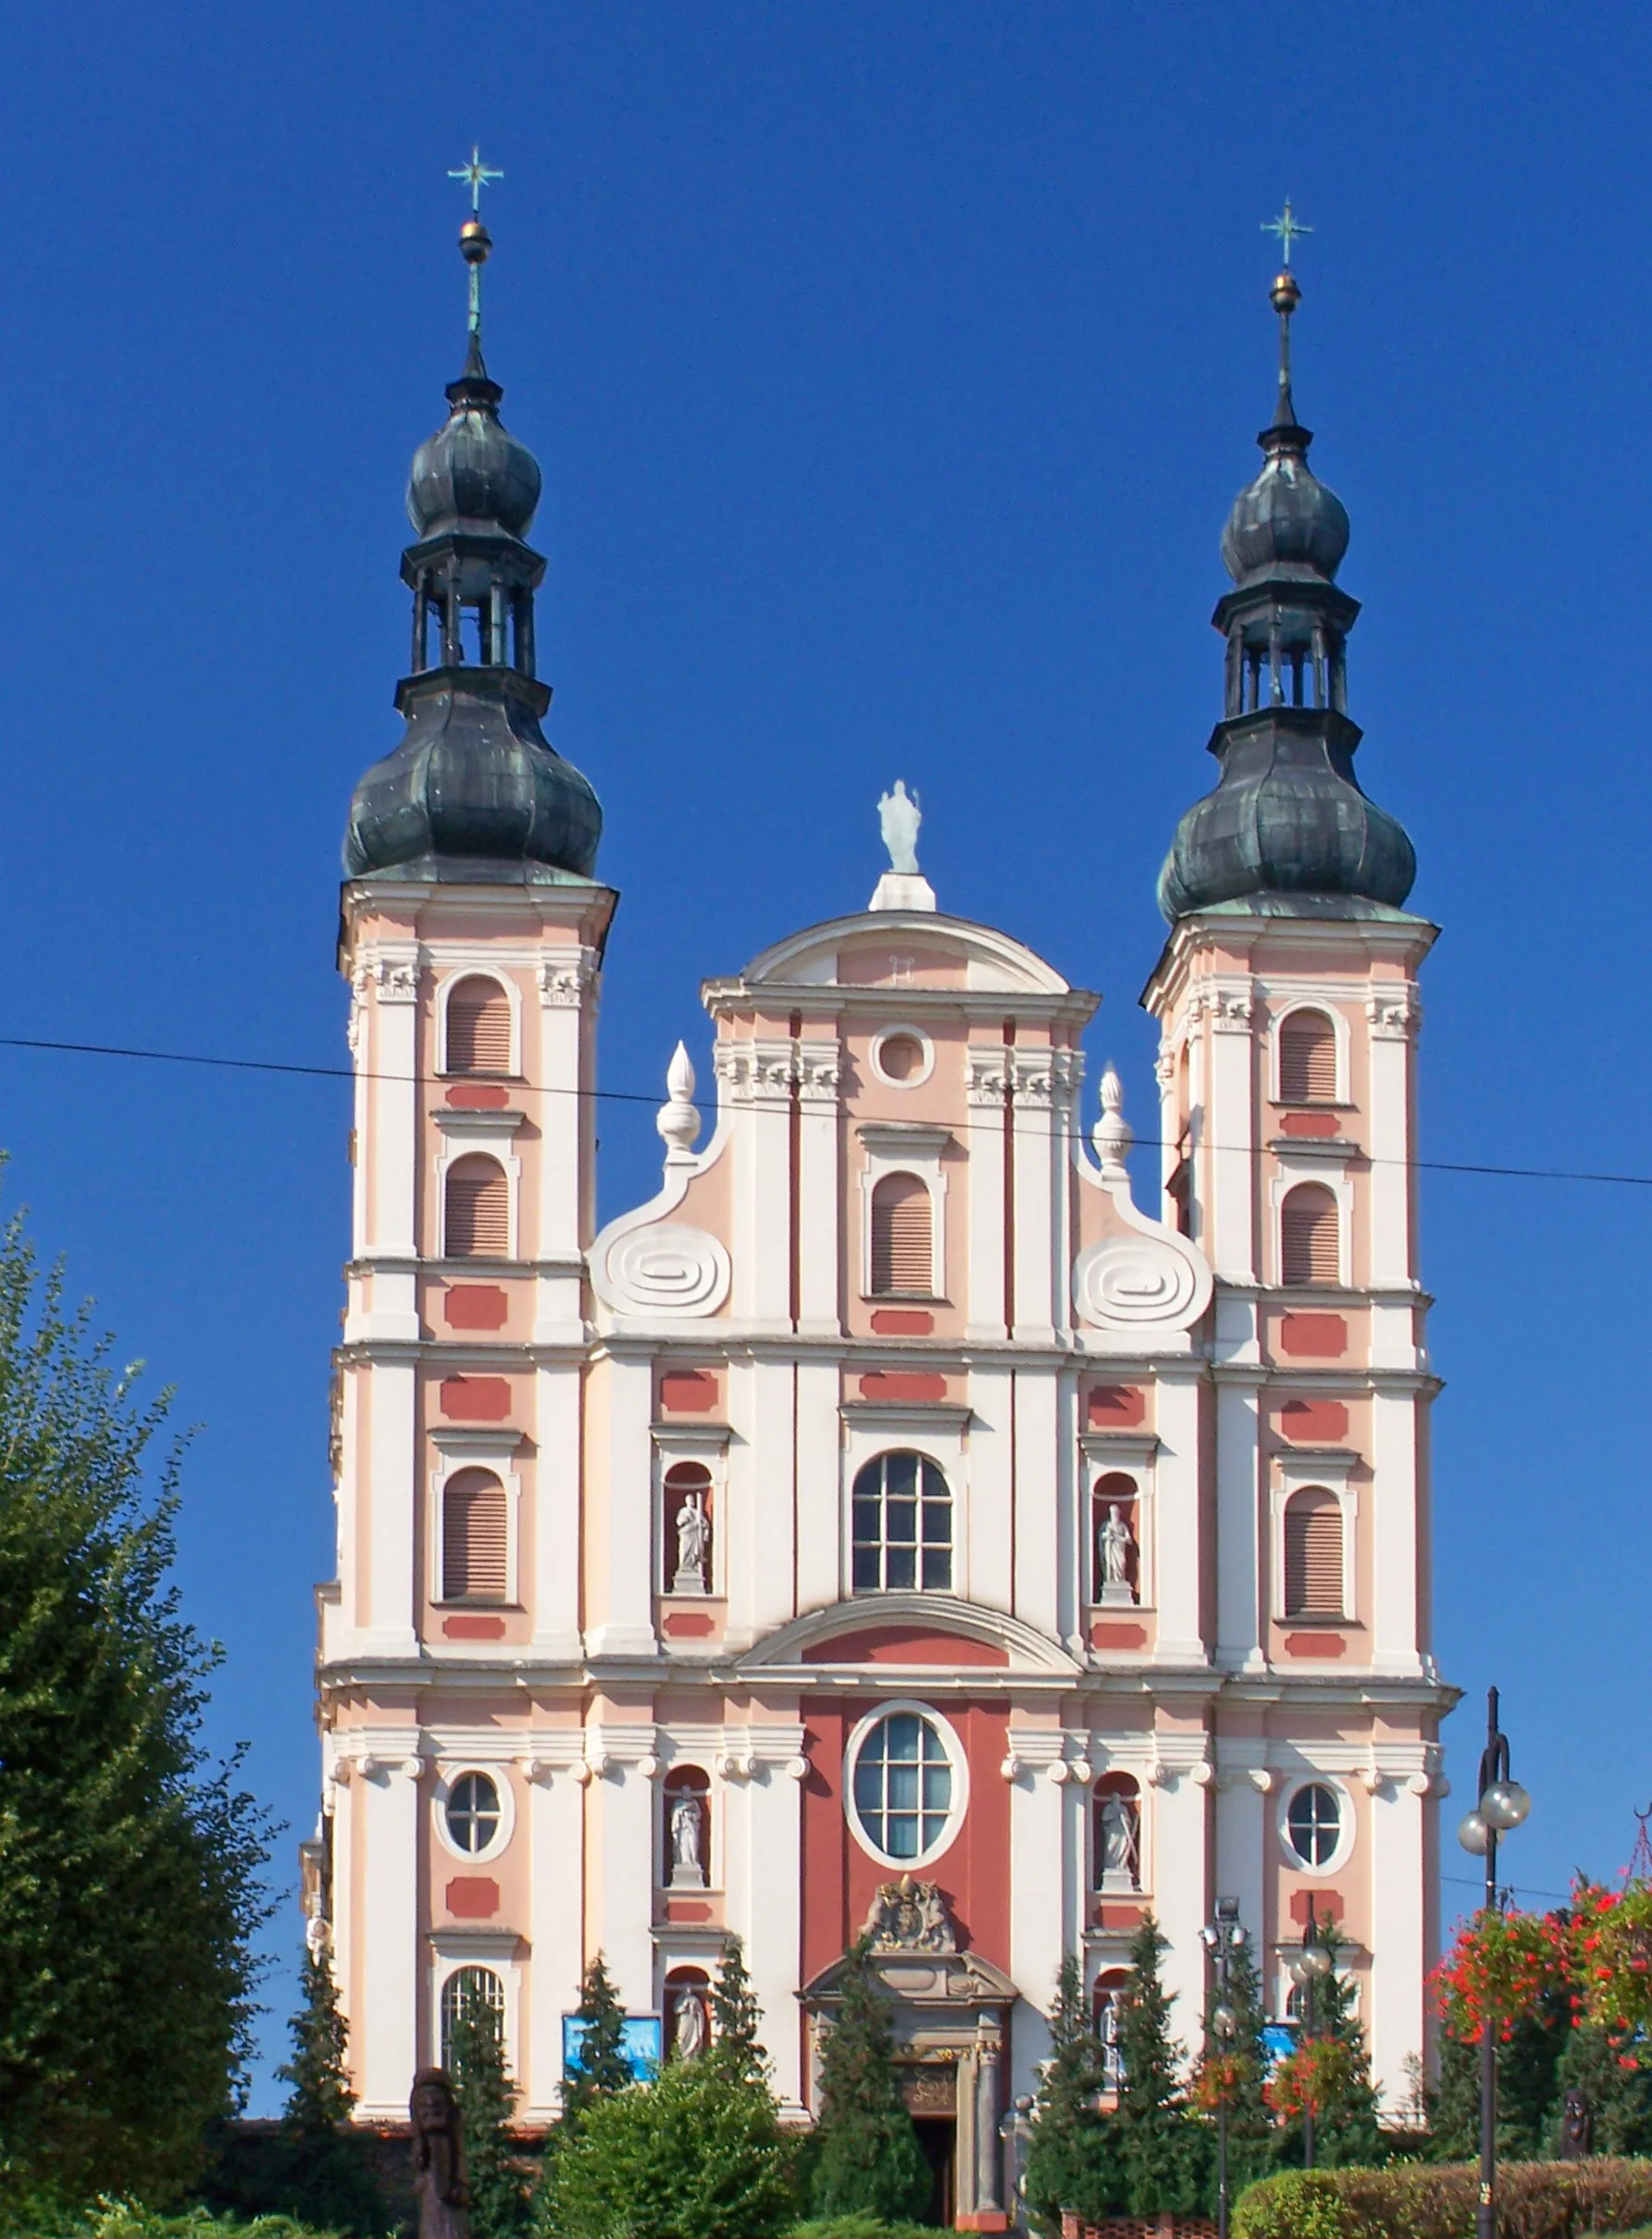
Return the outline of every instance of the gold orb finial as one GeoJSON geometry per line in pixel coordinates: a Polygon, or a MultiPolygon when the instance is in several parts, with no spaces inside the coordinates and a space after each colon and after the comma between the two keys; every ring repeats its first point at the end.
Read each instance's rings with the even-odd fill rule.
{"type": "Polygon", "coordinates": [[[462,224],[459,232],[459,244],[462,255],[466,263],[474,267],[479,266],[487,260],[492,246],[491,239],[485,226],[478,216],[473,215],[462,224]]]}
{"type": "Polygon", "coordinates": [[[1292,272],[1285,267],[1275,277],[1270,292],[1270,300],[1276,312],[1287,316],[1295,311],[1301,298],[1301,291],[1292,272]]]}

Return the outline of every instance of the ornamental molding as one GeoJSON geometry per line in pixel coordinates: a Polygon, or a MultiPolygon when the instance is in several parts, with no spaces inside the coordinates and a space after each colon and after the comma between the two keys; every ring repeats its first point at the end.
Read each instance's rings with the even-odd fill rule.
{"type": "Polygon", "coordinates": [[[786,1098],[798,1077],[797,1045],[790,1040],[751,1040],[733,1042],[718,1041],[714,1050],[714,1075],[736,1102],[748,1102],[786,1098]]]}
{"type": "Polygon", "coordinates": [[[1209,991],[1206,997],[1206,1010],[1213,1027],[1217,1032],[1249,1033],[1254,1023],[1255,1002],[1251,989],[1245,988],[1217,988],[1209,991]]]}
{"type": "Polygon", "coordinates": [[[884,1884],[876,1889],[863,1930],[874,1952],[911,1951],[954,1955],[959,1949],[957,1930],[945,1896],[937,1882],[917,1880],[904,1874],[899,1880],[884,1884]]]}
{"type": "Polygon", "coordinates": [[[1161,1041],[1155,1061],[1155,1077],[1161,1089],[1167,1090],[1174,1086],[1176,1071],[1179,1044],[1169,1039],[1161,1041]]]}
{"type": "Polygon", "coordinates": [[[797,1045],[795,1077],[802,1099],[836,1099],[841,1090],[843,1071],[840,1049],[836,1045],[797,1045]]]}
{"type": "Polygon", "coordinates": [[[715,1315],[727,1300],[731,1285],[731,1262],[725,1245],[708,1231],[685,1224],[659,1223],[615,1236],[592,1269],[592,1282],[603,1302],[620,1312],[677,1318],[715,1315]]]}
{"type": "Polygon", "coordinates": [[[378,1002],[384,1004],[410,1004],[416,1000],[421,965],[417,949],[395,949],[375,948],[356,965],[352,980],[359,995],[371,989],[378,1002]]]}
{"type": "Polygon", "coordinates": [[[1373,1040],[1405,1041],[1414,1037],[1421,1026],[1421,1006],[1414,990],[1409,985],[1393,992],[1372,990],[1366,997],[1365,1012],[1373,1040]]]}
{"type": "Polygon", "coordinates": [[[546,1008],[577,1008],[597,977],[597,958],[594,951],[583,948],[572,954],[562,949],[541,952],[537,962],[536,976],[541,1005],[546,1008]]]}
{"type": "Polygon", "coordinates": [[[1008,1051],[1003,1048],[973,1046],[967,1051],[966,1095],[971,1106],[1001,1106],[1005,1101],[1009,1078],[1007,1061],[1008,1051]]]}

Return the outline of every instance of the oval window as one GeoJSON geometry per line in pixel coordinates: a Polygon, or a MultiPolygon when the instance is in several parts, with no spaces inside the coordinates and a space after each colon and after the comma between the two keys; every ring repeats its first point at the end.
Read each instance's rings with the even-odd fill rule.
{"type": "Polygon", "coordinates": [[[499,1794],[492,1778],[478,1772],[462,1774],[450,1788],[445,1808],[445,1820],[448,1835],[456,1849],[474,1856],[487,1850],[498,1835],[503,1816],[499,1794]]]}
{"type": "Polygon", "coordinates": [[[1323,1785],[1310,1784],[1298,1790],[1291,1799],[1286,1816],[1286,1834],[1290,1847],[1303,1863],[1315,1868],[1329,1864],[1341,1841],[1343,1819],[1341,1801],[1334,1791],[1323,1785]]]}
{"type": "Polygon", "coordinates": [[[863,1735],[855,1755],[851,1786],[853,1815],[870,1848],[890,1862],[909,1865],[927,1858],[941,1847],[951,1830],[956,1786],[951,1753],[937,1724],[918,1711],[900,1710],[877,1719],[863,1735]]]}

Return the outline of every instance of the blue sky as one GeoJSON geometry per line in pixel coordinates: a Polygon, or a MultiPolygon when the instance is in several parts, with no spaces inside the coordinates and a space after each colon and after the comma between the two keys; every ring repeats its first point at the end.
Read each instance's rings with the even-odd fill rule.
{"type": "MultiPolygon", "coordinates": [[[[1349,656],[1363,781],[1417,840],[1417,905],[1446,928],[1425,976],[1423,1153],[1443,1162],[1651,1173],[1639,904],[1646,891],[1649,23],[1643,9],[1059,5],[522,6],[97,6],[64,0],[14,44],[0,93],[12,212],[1,333],[10,401],[1,1034],[342,1064],[343,998],[332,968],[339,838],[353,781],[398,735],[390,696],[406,652],[401,490],[464,349],[454,165],[476,140],[508,177],[491,194],[487,342],[510,424],[542,459],[540,665],[557,688],[550,729],[605,802],[604,873],[622,889],[603,1010],[605,1085],[653,1094],[677,1036],[705,1048],[696,986],[794,927],[863,903],[878,867],[874,802],[896,774],[923,792],[925,865],[946,908],[1003,924],[1106,998],[1091,1055],[1119,1062],[1141,1126],[1154,1037],[1135,999],[1160,946],[1152,881],[1177,814],[1214,777],[1202,746],[1220,707],[1217,535],[1271,402],[1270,218],[1287,193],[1315,232],[1298,252],[1298,403],[1355,531],[1342,580],[1366,605],[1349,656]]],[[[344,1084],[0,1050],[0,1137],[41,1242],[202,1429],[188,1472],[180,1568],[190,1613],[227,1647],[214,1734],[250,1739],[255,1784],[298,1839],[314,1813],[310,1586],[330,1569],[326,1393],[347,1213],[344,1084]]],[[[1505,1858],[1535,1893],[1622,1864],[1652,1786],[1641,1659],[1646,1582],[1646,1188],[1429,1174],[1423,1189],[1436,1362],[1437,1648],[1469,1700],[1452,1735],[1459,1799],[1472,1780],[1480,1691],[1495,1678],[1534,1813],[1505,1858]]],[[[647,1108],[614,1102],[602,1118],[605,1205],[647,1189],[659,1156],[647,1108]]],[[[279,2059],[289,1984],[276,1980],[267,2038],[279,2059]]]]}

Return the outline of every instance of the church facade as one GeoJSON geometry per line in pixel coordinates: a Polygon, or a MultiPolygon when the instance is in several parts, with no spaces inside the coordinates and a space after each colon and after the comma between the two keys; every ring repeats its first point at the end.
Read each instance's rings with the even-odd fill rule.
{"type": "MultiPolygon", "coordinates": [[[[500,2012],[526,2124],[552,2121],[582,1969],[601,1951],[646,2048],[693,2050],[725,1937],[741,1938],[785,2108],[808,2120],[814,2050],[847,1947],[871,1930],[914,2111],[959,2223],[1004,2228],[1003,2116],[1035,2080],[1058,1964],[1076,1951],[1105,2014],[1144,1913],[1161,1923],[1179,2033],[1194,2042],[1206,1992],[1200,1927],[1235,1899],[1279,2019],[1305,1925],[1335,1919],[1389,2105],[1425,2043],[1443,1686],[1428,1647],[1428,1363],[1412,1173],[1419,970],[1435,928],[1410,912],[1410,843],[1354,783],[1344,646],[1358,606],[1336,583],[1348,517],[1310,469],[1283,354],[1279,405],[1224,536],[1225,711],[1211,738],[1221,779],[1182,821],[1160,883],[1170,934],[1141,998],[1161,1027],[1155,1157],[1136,1159],[1116,1076],[1087,1088],[1081,1040],[1099,1001],[1006,930],[948,914],[918,865],[916,806],[897,785],[880,805],[889,863],[865,907],[795,931],[702,990],[714,1036],[709,1081],[677,1051],[664,1083],[659,1191],[599,1226],[595,1163],[598,1010],[616,895],[597,877],[597,798],[544,739],[533,631],[537,464],[509,433],[474,339],[445,423],[414,461],[406,739],[362,779],[351,810],[340,931],[355,1068],[353,1238],[333,1405],[339,1571],[319,1591],[323,1822],[307,1859],[311,1911],[334,1957],[362,2120],[398,2120],[468,1984],[500,2012]]],[[[1282,274],[1273,296],[1286,339],[1296,287],[1282,274]]]]}

